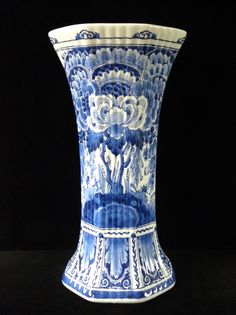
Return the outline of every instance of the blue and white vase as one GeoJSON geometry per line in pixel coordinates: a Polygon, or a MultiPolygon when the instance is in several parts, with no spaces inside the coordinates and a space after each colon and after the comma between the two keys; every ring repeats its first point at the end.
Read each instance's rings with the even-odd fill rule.
{"type": "Polygon", "coordinates": [[[67,265],[62,278],[63,285],[85,299],[96,302],[135,303],[149,300],[172,288],[175,282],[175,275],[170,261],[161,248],[158,239],[156,221],[155,188],[156,182],[156,158],[159,118],[163,94],[171,67],[185,39],[186,32],[179,29],[146,24],[84,24],[64,27],[49,32],[50,39],[64,67],[71,91],[77,121],[81,168],[81,230],[77,249],[67,265]]]}

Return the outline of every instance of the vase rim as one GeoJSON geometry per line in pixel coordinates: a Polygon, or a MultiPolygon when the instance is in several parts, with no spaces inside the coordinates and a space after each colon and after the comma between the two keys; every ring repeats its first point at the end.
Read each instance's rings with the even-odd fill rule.
{"type": "Polygon", "coordinates": [[[51,38],[58,38],[59,41],[65,41],[75,39],[74,35],[80,35],[83,31],[88,33],[83,33],[80,39],[92,39],[113,38],[127,38],[152,39],[158,40],[159,39],[165,40],[171,38],[178,40],[180,38],[185,38],[187,33],[186,31],[180,28],[158,25],[154,24],[142,23],[85,23],[81,24],[74,24],[66,26],[53,29],[49,31],[48,36],[51,38]]]}

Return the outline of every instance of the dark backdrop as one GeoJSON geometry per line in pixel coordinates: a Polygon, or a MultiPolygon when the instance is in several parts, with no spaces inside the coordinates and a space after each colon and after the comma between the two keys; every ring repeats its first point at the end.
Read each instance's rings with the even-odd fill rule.
{"type": "Polygon", "coordinates": [[[235,142],[235,121],[234,94],[235,58],[233,24],[234,7],[227,5],[211,5],[206,2],[203,6],[191,3],[182,5],[178,2],[174,5],[166,1],[146,1],[142,4],[133,4],[126,1],[118,1],[115,10],[109,3],[69,1],[55,6],[38,2],[6,1],[1,6],[1,56],[0,129],[0,249],[74,249],[78,239],[80,217],[79,160],[75,118],[70,94],[63,68],[47,37],[48,30],[75,23],[104,22],[134,22],[158,24],[182,28],[188,31],[188,36],[176,60],[166,88],[160,121],[158,155],[157,192],[159,237],[163,247],[172,249],[187,248],[234,248],[234,222],[233,218],[235,191],[234,162],[233,149],[235,142]]]}

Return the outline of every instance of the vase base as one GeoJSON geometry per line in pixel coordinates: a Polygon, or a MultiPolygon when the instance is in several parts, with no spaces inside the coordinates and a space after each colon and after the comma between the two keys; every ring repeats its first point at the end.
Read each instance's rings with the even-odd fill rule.
{"type": "Polygon", "coordinates": [[[98,290],[88,288],[71,280],[64,274],[62,280],[62,284],[68,289],[79,296],[91,302],[100,303],[122,303],[126,304],[143,303],[152,299],[166,292],[172,288],[175,284],[175,279],[174,275],[170,278],[161,282],[153,286],[148,286],[138,290],[124,290],[120,291],[116,290],[106,290],[96,289],[98,290]]]}
{"type": "Polygon", "coordinates": [[[66,266],[62,279],[64,285],[77,294],[88,300],[97,302],[124,303],[137,303],[146,301],[170,289],[175,284],[175,275],[170,261],[162,249],[158,240],[155,221],[150,223],[136,228],[110,229],[101,229],[83,222],[78,247],[66,266]]]}

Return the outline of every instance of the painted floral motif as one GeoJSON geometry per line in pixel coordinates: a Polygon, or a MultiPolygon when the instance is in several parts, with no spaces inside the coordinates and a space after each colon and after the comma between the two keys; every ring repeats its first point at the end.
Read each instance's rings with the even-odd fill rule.
{"type": "Polygon", "coordinates": [[[82,200],[83,205],[94,198],[96,194],[100,193],[104,194],[125,193],[133,194],[139,197],[152,214],[155,210],[155,183],[153,175],[155,171],[155,154],[157,143],[157,133],[160,108],[167,78],[176,54],[175,50],[164,50],[141,46],[132,48],[122,47],[74,48],[68,52],[64,59],[66,72],[70,86],[76,113],[80,145],[81,162],[82,200]]]}
{"type": "Polygon", "coordinates": [[[146,120],[147,99],[143,96],[140,96],[138,99],[133,96],[124,96],[122,95],[116,98],[110,94],[106,96],[107,95],[96,96],[92,93],[89,97],[90,112],[90,116],[87,122],[90,129],[95,132],[103,132],[109,128],[109,133],[114,137],[118,138],[123,136],[124,127],[133,130],[137,130],[142,128],[146,120]]]}

